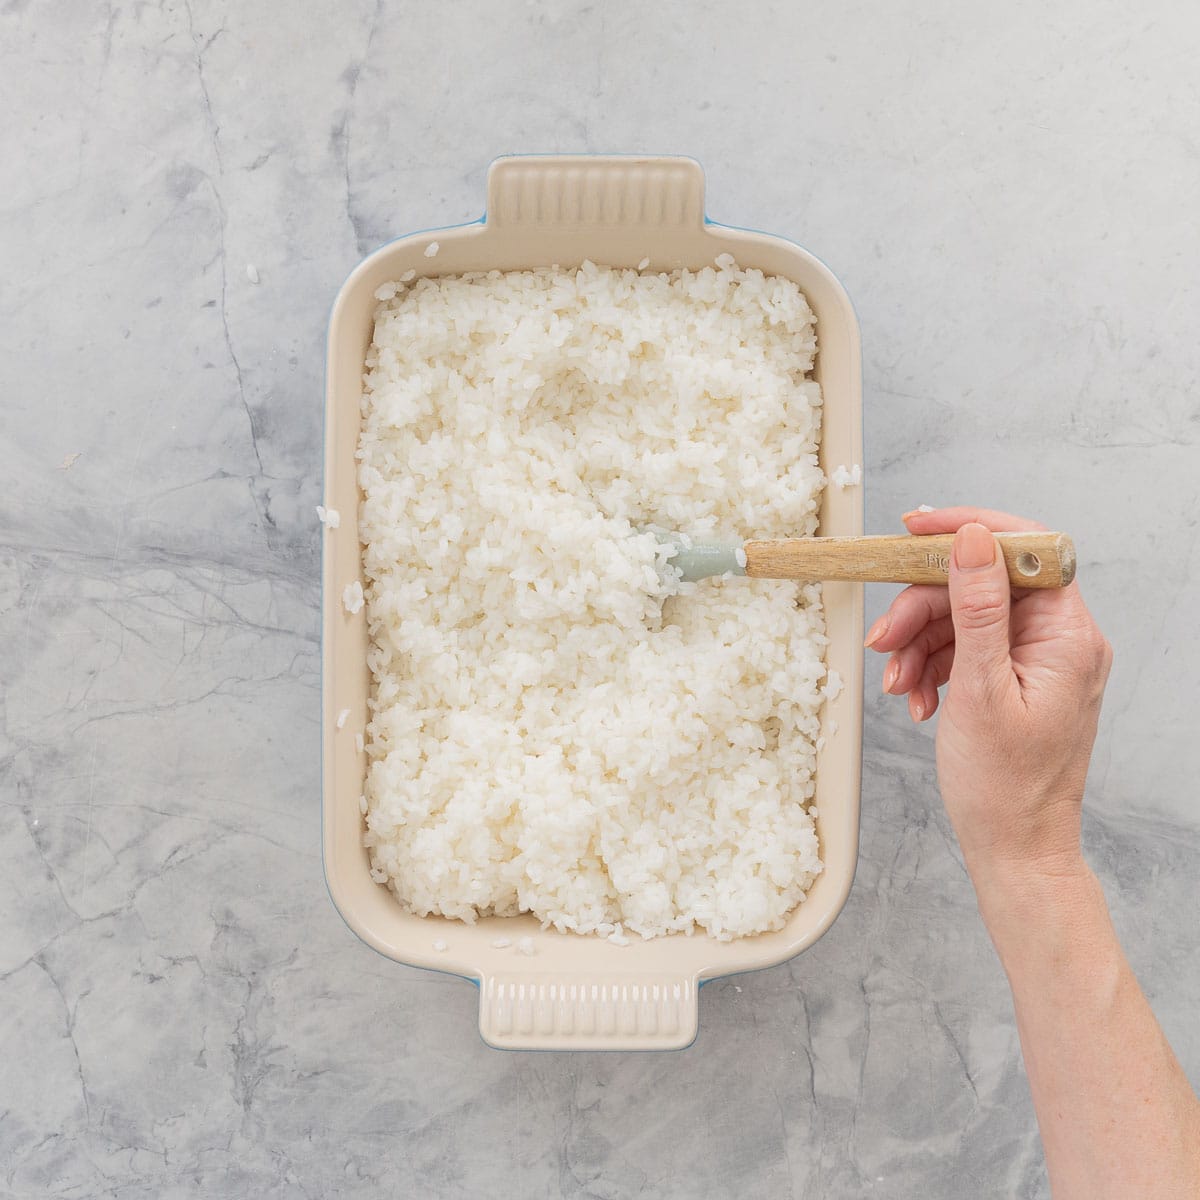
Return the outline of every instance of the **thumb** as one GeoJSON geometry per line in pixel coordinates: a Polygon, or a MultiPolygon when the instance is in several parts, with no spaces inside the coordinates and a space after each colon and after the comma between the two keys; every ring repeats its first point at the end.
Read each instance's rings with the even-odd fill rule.
{"type": "Polygon", "coordinates": [[[949,591],[955,635],[954,671],[982,677],[981,682],[1011,672],[1009,619],[1011,606],[1010,585],[1005,564],[993,534],[982,524],[970,523],[961,527],[954,538],[949,578],[949,591]]]}

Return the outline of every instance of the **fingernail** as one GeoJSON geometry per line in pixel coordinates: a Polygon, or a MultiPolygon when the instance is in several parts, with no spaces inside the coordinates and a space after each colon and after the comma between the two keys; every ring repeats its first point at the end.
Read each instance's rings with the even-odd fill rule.
{"type": "Polygon", "coordinates": [[[890,614],[885,614],[872,625],[867,634],[864,644],[864,648],[869,648],[884,636],[890,626],[890,614]]]}
{"type": "Polygon", "coordinates": [[[953,547],[953,553],[956,565],[961,569],[968,570],[978,569],[992,565],[995,561],[996,543],[992,534],[983,524],[971,523],[960,528],[955,537],[953,547]]]}
{"type": "Polygon", "coordinates": [[[884,672],[882,684],[884,693],[890,693],[897,680],[899,673],[899,664],[893,659],[888,665],[884,672]]]}
{"type": "Polygon", "coordinates": [[[906,522],[911,518],[918,514],[921,510],[919,508],[904,512],[901,517],[902,522],[906,522]]]}
{"type": "Polygon", "coordinates": [[[925,709],[923,703],[919,700],[915,700],[913,704],[913,713],[914,721],[919,723],[923,720],[925,709]]]}

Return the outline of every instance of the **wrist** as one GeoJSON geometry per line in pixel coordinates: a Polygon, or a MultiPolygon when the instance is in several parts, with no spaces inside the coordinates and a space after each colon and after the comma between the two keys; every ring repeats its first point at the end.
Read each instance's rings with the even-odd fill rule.
{"type": "Polygon", "coordinates": [[[981,899],[993,897],[1011,902],[1025,902],[1046,894],[1057,895],[1063,889],[1070,889],[1094,877],[1083,856],[1081,847],[1076,846],[1059,852],[1036,856],[1005,856],[972,852],[964,848],[964,860],[970,876],[981,899]]]}
{"type": "Polygon", "coordinates": [[[1049,952],[1057,955],[1088,939],[1088,929],[1098,929],[1095,918],[1100,917],[1107,927],[1107,910],[1100,884],[1080,852],[1036,861],[967,863],[983,920],[1006,970],[1024,954],[1049,952]]]}

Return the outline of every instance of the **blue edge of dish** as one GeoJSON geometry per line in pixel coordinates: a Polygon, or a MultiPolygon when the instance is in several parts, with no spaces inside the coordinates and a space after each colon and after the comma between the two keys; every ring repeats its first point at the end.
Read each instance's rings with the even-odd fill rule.
{"type": "MultiPolygon", "coordinates": [[[[382,249],[397,242],[426,234],[443,233],[485,224],[487,215],[486,210],[477,220],[441,227],[432,227],[412,231],[385,242],[359,261],[355,268],[382,249]]],[[[354,935],[376,953],[392,962],[397,961],[367,943],[349,923],[341,912],[329,889],[327,872],[325,866],[325,841],[322,828],[321,844],[322,850],[322,871],[331,905],[354,935]]],[[[737,232],[755,233],[785,241],[791,240],[760,230],[713,221],[706,213],[704,220],[705,228],[709,227],[733,230],[737,232]]],[[[463,976],[457,972],[431,967],[420,967],[413,964],[400,964],[413,969],[419,969],[445,975],[468,982],[478,989],[481,981],[469,976],[463,976]]],[[[716,980],[773,969],[769,966],[733,972],[727,975],[720,975],[698,980],[698,989],[716,980]]],[[[322,499],[324,498],[325,478],[325,459],[327,444],[327,411],[323,405],[322,436],[322,499]]],[[[326,539],[322,528],[321,559],[322,615],[324,612],[324,604],[326,539]]],[[[322,618],[321,642],[322,698],[324,694],[324,622],[322,618]]],[[[515,1050],[511,1048],[495,1047],[485,1042],[492,1049],[499,1049],[513,1052],[534,1053],[551,1053],[564,1051],[544,1050],[515,1050]]],[[[699,1022],[697,1022],[697,1033],[695,1038],[685,1046],[678,1047],[667,1053],[677,1053],[691,1047],[699,1035],[699,1022]]],[[[320,769],[322,781],[324,778],[324,741],[322,737],[320,756],[320,769]]],[[[324,375],[323,377],[326,395],[328,386],[328,354],[326,354],[324,375]]],[[[610,1051],[608,1052],[645,1053],[663,1053],[664,1051],[654,1048],[641,1051],[610,1051]]],[[[327,335],[332,316],[332,305],[326,325],[327,335]]],[[[803,247],[808,255],[813,253],[803,247]]],[[[569,1053],[578,1053],[581,1051],[565,1051],[569,1053]]],[[[857,870],[857,857],[856,855],[855,874],[857,870]]],[[[865,429],[864,431],[864,450],[865,448],[865,429]]],[[[776,967],[781,964],[771,964],[776,967]]]]}

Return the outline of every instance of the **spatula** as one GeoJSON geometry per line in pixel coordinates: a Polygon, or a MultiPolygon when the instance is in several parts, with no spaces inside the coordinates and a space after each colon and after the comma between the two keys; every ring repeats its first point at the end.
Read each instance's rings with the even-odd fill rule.
{"type": "MultiPolygon", "coordinates": [[[[947,585],[953,534],[806,538],[778,540],[754,540],[741,543],[695,541],[678,534],[657,533],[661,543],[675,548],[667,562],[681,571],[683,580],[689,582],[726,574],[756,578],[935,584],[947,585]]],[[[996,533],[1012,585],[1024,588],[1062,588],[1074,580],[1076,564],[1074,545],[1069,535],[1056,532],[996,533]]]]}

